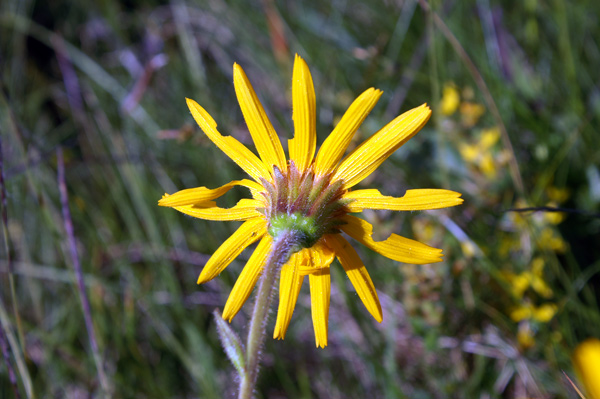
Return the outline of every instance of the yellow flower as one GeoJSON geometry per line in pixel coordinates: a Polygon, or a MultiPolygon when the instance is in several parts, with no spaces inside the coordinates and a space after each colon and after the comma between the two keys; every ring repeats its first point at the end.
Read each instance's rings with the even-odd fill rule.
{"type": "MultiPolygon", "coordinates": [[[[550,224],[557,225],[561,223],[566,219],[566,214],[563,212],[544,212],[543,216],[545,220],[546,221],[550,224]]],[[[545,205],[548,207],[554,208],[559,207],[557,203],[553,201],[550,202],[545,205]]]]}
{"type": "Polygon", "coordinates": [[[481,133],[480,144],[482,150],[488,150],[492,148],[496,144],[500,138],[500,129],[497,127],[493,127],[488,129],[484,129],[481,133]]]}
{"type": "Polygon", "coordinates": [[[480,150],[478,145],[474,144],[461,143],[460,147],[460,151],[463,158],[466,162],[475,163],[478,159],[480,155],[480,150]]]}
{"type": "Polygon", "coordinates": [[[518,322],[531,318],[532,312],[532,306],[528,304],[526,305],[522,305],[516,308],[511,311],[510,316],[513,321],[518,322]]]}
{"type": "Polygon", "coordinates": [[[542,230],[538,239],[538,242],[541,248],[548,249],[552,250],[558,253],[564,253],[567,248],[567,244],[557,232],[553,229],[549,227],[544,227],[542,230]]]}
{"type": "Polygon", "coordinates": [[[335,257],[341,263],[364,305],[377,321],[382,322],[382,312],[376,291],[367,271],[357,253],[343,236],[342,232],[384,256],[400,262],[423,264],[441,261],[442,251],[413,240],[393,234],[383,242],[372,239],[372,224],[349,214],[368,209],[383,209],[400,211],[434,209],[458,205],[463,202],[459,193],[440,189],[407,190],[403,197],[396,198],[383,195],[376,189],[350,189],[368,176],[387,158],[421,129],[430,117],[431,111],[425,104],[398,116],[346,156],[344,154],[355,132],[377,102],[382,92],[373,88],[368,89],[354,101],[314,157],[316,150],[316,115],[315,94],[311,74],[304,60],[296,55],[293,72],[292,95],[295,136],[288,144],[290,158],[287,162],[280,141],[260,102],[242,68],[235,63],[233,68],[235,91],[244,117],[260,158],[233,137],[221,135],[213,118],[195,101],[187,99],[188,106],[195,120],[209,138],[254,180],[237,180],[215,189],[202,187],[183,190],[171,195],[165,194],[158,204],[201,219],[245,222],[216,251],[206,264],[198,279],[199,284],[209,281],[220,273],[247,247],[258,240],[258,245],[237,280],[224,308],[223,318],[230,321],[237,314],[255,286],[276,239],[284,232],[295,231],[298,245],[295,252],[281,268],[278,314],[273,338],[283,339],[290,321],[304,277],[309,276],[313,322],[317,346],[326,347],[330,290],[330,265],[335,257]],[[253,199],[243,199],[231,208],[219,208],[214,201],[235,186],[244,186],[250,190],[253,199]]]}
{"type": "Polygon", "coordinates": [[[547,186],[546,191],[547,195],[550,200],[557,203],[563,203],[568,199],[570,195],[570,191],[566,188],[560,188],[552,186],[547,186]]]}
{"type": "Polygon", "coordinates": [[[533,310],[532,319],[539,322],[543,323],[547,323],[554,317],[558,310],[558,307],[554,304],[547,303],[540,306],[534,309],[533,310]]]}
{"type": "Polygon", "coordinates": [[[469,259],[473,258],[477,253],[477,248],[473,241],[469,240],[465,240],[460,242],[461,249],[463,254],[464,255],[469,259]]]}
{"type": "Polygon", "coordinates": [[[553,294],[552,290],[546,283],[543,278],[543,271],[545,264],[544,260],[540,257],[536,257],[532,262],[532,271],[530,274],[529,279],[531,286],[534,290],[536,292],[545,298],[550,298],[553,294]]]}
{"type": "Polygon", "coordinates": [[[456,112],[460,104],[460,95],[456,87],[452,84],[445,84],[443,90],[442,97],[440,105],[440,109],[443,115],[451,115],[456,112]]]}
{"type": "Polygon", "coordinates": [[[536,307],[530,303],[524,303],[511,311],[510,316],[513,321],[518,322],[523,320],[530,319],[542,323],[546,323],[550,321],[554,316],[558,310],[558,307],[554,304],[544,304],[539,307],[536,307]]]}
{"type": "Polygon", "coordinates": [[[530,287],[538,294],[545,298],[550,298],[553,294],[552,289],[548,286],[544,280],[543,272],[544,266],[544,260],[537,256],[532,262],[531,267],[531,271],[527,270],[517,274],[505,271],[504,276],[511,285],[513,296],[517,298],[522,299],[526,290],[530,287]]]}
{"type": "Polygon", "coordinates": [[[497,164],[502,163],[493,156],[492,149],[500,137],[500,130],[496,127],[482,130],[479,141],[474,144],[461,143],[459,150],[464,160],[469,163],[475,164],[488,179],[495,177],[497,168],[497,164]]]}
{"type": "Polygon", "coordinates": [[[482,156],[482,158],[480,164],[480,168],[481,170],[488,179],[491,179],[495,177],[496,173],[496,167],[492,155],[488,153],[487,153],[482,156]]]}
{"type": "Polygon", "coordinates": [[[469,102],[463,102],[460,106],[460,112],[462,116],[462,121],[466,127],[471,127],[475,125],[479,119],[485,112],[485,107],[480,104],[469,102]]]}
{"type": "Polygon", "coordinates": [[[520,323],[519,328],[517,334],[517,340],[519,345],[522,349],[526,349],[531,347],[535,344],[535,340],[534,333],[531,328],[530,323],[520,323]]]}
{"type": "Polygon", "coordinates": [[[583,383],[589,399],[600,399],[600,340],[594,338],[590,338],[580,344],[575,350],[572,357],[573,363],[578,373],[580,381],[583,383]]]}

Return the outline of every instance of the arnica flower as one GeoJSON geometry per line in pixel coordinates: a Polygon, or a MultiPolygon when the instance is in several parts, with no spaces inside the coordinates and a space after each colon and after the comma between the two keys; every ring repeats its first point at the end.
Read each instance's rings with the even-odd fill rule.
{"type": "Polygon", "coordinates": [[[247,299],[257,282],[275,241],[286,232],[294,231],[296,239],[293,253],[280,270],[279,305],[274,338],[284,339],[305,275],[309,278],[313,321],[317,346],[326,347],[330,294],[330,266],[334,258],[338,259],[366,308],[377,321],[382,322],[382,311],[374,285],[357,253],[343,236],[342,232],[371,249],[391,259],[404,263],[423,264],[441,261],[442,251],[413,240],[393,234],[384,241],[374,241],[372,224],[349,214],[369,209],[405,211],[436,209],[458,205],[463,202],[459,193],[440,189],[407,190],[403,197],[396,198],[383,195],[376,189],[350,190],[367,177],[387,158],[421,129],[430,117],[431,111],[425,104],[400,115],[344,157],[345,152],[358,128],[377,102],[382,92],[370,87],[352,103],[328,138],[324,141],[316,156],[316,108],[314,87],[310,72],[304,60],[296,55],[292,82],[294,138],[288,141],[289,161],[285,156],[281,143],[243,69],[235,63],[233,70],[235,91],[244,117],[260,158],[233,137],[221,135],[213,118],[195,101],[187,98],[187,104],[194,118],[206,135],[253,179],[236,180],[215,189],[202,187],[183,190],[171,195],[165,194],[158,203],[194,217],[209,220],[245,222],[213,254],[199,276],[198,283],[205,283],[220,274],[246,247],[258,241],[257,246],[237,280],[223,309],[223,318],[231,321],[247,299]],[[235,186],[243,186],[249,189],[253,199],[243,199],[231,208],[219,208],[214,201],[235,186]]]}

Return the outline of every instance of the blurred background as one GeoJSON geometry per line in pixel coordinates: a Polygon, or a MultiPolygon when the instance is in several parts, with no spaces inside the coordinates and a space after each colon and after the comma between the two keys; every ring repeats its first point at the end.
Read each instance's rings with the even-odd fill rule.
{"type": "MultiPolygon", "coordinates": [[[[450,1],[229,1],[217,0],[129,1],[103,0],[98,2],[5,0],[0,3],[0,99],[2,227],[0,270],[0,397],[5,398],[104,398],[106,387],[115,398],[233,398],[237,388],[236,374],[220,346],[211,312],[222,307],[251,250],[245,252],[218,278],[200,287],[194,282],[209,256],[239,224],[196,220],[156,204],[163,193],[198,186],[215,187],[246,176],[195,125],[183,98],[194,98],[216,119],[221,132],[252,146],[231,82],[234,61],[245,69],[283,142],[292,137],[291,76],[294,53],[306,58],[316,85],[319,143],[328,135],[352,100],[370,86],[384,90],[383,97],[356,135],[353,147],[403,111],[426,102],[435,110],[429,124],[362,185],[399,197],[409,188],[444,188],[462,192],[466,203],[453,209],[425,212],[371,212],[361,215],[374,224],[379,240],[395,232],[444,249],[444,263],[416,266],[397,263],[357,246],[381,298],[385,321],[378,325],[365,310],[339,265],[333,268],[328,348],[316,350],[306,284],[284,342],[268,338],[256,395],[263,398],[578,398],[568,378],[581,388],[570,359],[578,342],[600,334],[600,151],[599,140],[600,2],[554,0],[501,3],[486,0],[450,1]],[[81,268],[90,311],[83,312],[75,269],[81,268]],[[95,338],[89,339],[86,324],[93,327],[95,338]]],[[[250,301],[231,324],[245,338],[250,301]]],[[[230,206],[249,193],[236,188],[225,197],[230,206]]]]}

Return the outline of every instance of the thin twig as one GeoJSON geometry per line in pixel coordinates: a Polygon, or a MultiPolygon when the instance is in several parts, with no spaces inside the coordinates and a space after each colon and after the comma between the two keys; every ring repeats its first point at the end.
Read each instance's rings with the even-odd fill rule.
{"type": "Polygon", "coordinates": [[[586,399],[586,398],[580,390],[573,382],[569,376],[568,376],[564,370],[562,371],[565,377],[577,393],[581,399],[586,399]]]}
{"type": "Polygon", "coordinates": [[[31,378],[24,359],[20,351],[18,340],[12,332],[11,324],[2,301],[0,299],[0,326],[2,326],[4,335],[8,345],[12,350],[13,357],[18,371],[21,378],[22,386],[26,396],[29,399],[35,399],[35,395],[32,386],[31,378]]]}
{"type": "Polygon", "coordinates": [[[19,341],[21,347],[21,351],[25,354],[25,350],[26,346],[24,341],[24,337],[20,315],[18,311],[18,300],[16,294],[14,275],[14,268],[10,252],[10,239],[8,225],[7,194],[4,176],[4,162],[1,135],[0,138],[0,199],[2,214],[2,224],[4,243],[5,256],[8,267],[8,274],[10,294],[12,303],[12,308],[15,319],[19,341]]]}
{"type": "Polygon", "coordinates": [[[67,237],[70,254],[74,269],[86,327],[90,344],[98,374],[99,380],[104,393],[109,394],[109,385],[103,367],[94,330],[89,300],[86,293],[82,269],[78,256],[72,221],[69,208],[67,188],[66,189],[65,170],[62,148],[58,147],[57,153],[58,182],[65,230],[67,237]]]}
{"type": "Polygon", "coordinates": [[[8,372],[9,380],[11,384],[15,398],[19,399],[20,397],[17,382],[16,376],[11,362],[9,348],[7,344],[5,335],[4,330],[4,325],[0,319],[0,348],[2,352],[6,365],[7,370],[8,372]]]}

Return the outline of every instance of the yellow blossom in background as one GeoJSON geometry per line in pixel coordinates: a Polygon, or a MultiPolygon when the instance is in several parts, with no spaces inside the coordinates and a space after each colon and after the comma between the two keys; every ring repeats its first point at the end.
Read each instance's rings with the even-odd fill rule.
{"type": "MultiPolygon", "coordinates": [[[[523,214],[519,212],[508,212],[508,217],[510,224],[514,226],[516,230],[528,229],[529,225],[528,224],[530,219],[523,214]]],[[[515,202],[512,208],[517,209],[527,208],[531,206],[526,202],[526,201],[519,197],[515,202]]]]}
{"type": "Polygon", "coordinates": [[[558,310],[558,307],[554,304],[544,304],[538,307],[535,306],[529,303],[526,303],[521,305],[514,309],[510,312],[510,316],[513,321],[518,322],[528,319],[543,323],[546,323],[552,319],[558,310]]]}
{"type": "MultiPolygon", "coordinates": [[[[544,217],[547,222],[554,225],[557,225],[561,223],[565,220],[566,216],[567,215],[563,212],[544,212],[544,217]]],[[[546,204],[547,207],[555,208],[559,205],[555,202],[553,201],[546,204]]]]}
{"type": "Polygon", "coordinates": [[[455,85],[448,83],[444,85],[440,106],[440,110],[442,114],[448,116],[454,114],[458,108],[460,104],[460,95],[455,85]]]}
{"type": "Polygon", "coordinates": [[[570,196],[570,192],[568,189],[564,188],[559,188],[554,186],[550,186],[546,188],[546,193],[548,197],[552,202],[560,204],[564,203],[570,196]]]}
{"type": "Polygon", "coordinates": [[[494,128],[484,129],[481,133],[480,145],[482,149],[486,149],[486,150],[491,148],[499,141],[500,137],[500,129],[497,127],[492,127],[494,128]]]}
{"type": "Polygon", "coordinates": [[[497,164],[499,167],[502,162],[494,157],[493,149],[500,137],[500,130],[495,126],[494,128],[482,130],[479,137],[479,141],[473,144],[467,143],[460,143],[459,150],[462,157],[466,162],[474,165],[489,179],[495,177],[497,170],[497,164]]]}
{"type": "Polygon", "coordinates": [[[534,333],[531,328],[531,323],[520,323],[517,334],[517,340],[521,348],[526,349],[532,347],[535,343],[534,333]]]}
{"type": "Polygon", "coordinates": [[[558,307],[552,303],[546,303],[539,306],[534,306],[528,296],[526,296],[526,291],[530,289],[543,298],[548,299],[553,296],[552,290],[544,280],[543,272],[545,261],[540,257],[535,257],[531,264],[530,269],[517,274],[510,272],[504,272],[503,276],[510,286],[513,297],[519,300],[520,304],[511,310],[510,317],[516,322],[520,322],[524,320],[531,320],[542,323],[546,323],[552,319],[558,310],[558,307]]]}
{"type": "Polygon", "coordinates": [[[408,314],[420,317],[430,326],[438,326],[442,321],[442,317],[444,313],[444,308],[443,303],[440,298],[440,292],[444,279],[444,270],[436,265],[403,265],[400,271],[404,277],[401,286],[401,301],[408,314]]]}
{"type": "MultiPolygon", "coordinates": [[[[511,229],[515,231],[532,230],[535,234],[536,245],[539,249],[552,251],[558,253],[564,253],[568,250],[568,245],[562,237],[554,225],[561,222],[565,218],[564,213],[558,212],[510,212],[507,216],[507,221],[511,229]]],[[[518,240],[509,237],[502,240],[500,244],[500,253],[505,254],[513,248],[520,248],[518,240]]],[[[518,209],[528,208],[530,205],[522,199],[518,199],[512,207],[518,209]]],[[[551,207],[556,204],[550,204],[551,207]]]]}
{"type": "Polygon", "coordinates": [[[531,305],[527,306],[520,306],[514,309],[510,312],[510,316],[513,321],[518,322],[519,322],[526,319],[530,319],[532,314],[532,309],[531,305]]]}
{"type": "Polygon", "coordinates": [[[461,155],[466,162],[472,163],[476,162],[480,154],[479,149],[479,147],[475,144],[473,144],[461,143],[460,147],[459,147],[461,155]]]}
{"type": "Polygon", "coordinates": [[[491,154],[487,153],[483,155],[479,166],[481,170],[487,178],[492,178],[496,176],[496,169],[495,165],[494,160],[491,154]]]}
{"type": "Polygon", "coordinates": [[[485,107],[481,104],[470,102],[462,102],[460,105],[460,111],[463,124],[468,128],[473,126],[477,123],[479,119],[485,112],[485,107]]]}
{"type": "Polygon", "coordinates": [[[423,215],[419,217],[412,218],[411,223],[412,229],[418,241],[426,241],[428,242],[433,240],[439,231],[439,225],[434,224],[429,217],[425,217],[428,215],[423,215]]]}
{"type": "Polygon", "coordinates": [[[513,295],[518,298],[522,298],[524,293],[530,286],[530,282],[529,273],[514,274],[510,273],[510,274],[506,273],[509,275],[505,277],[510,282],[513,295]]]}
{"type": "Polygon", "coordinates": [[[209,281],[218,275],[248,246],[258,241],[258,245],[235,283],[223,311],[223,318],[231,321],[250,295],[277,240],[293,234],[294,252],[281,269],[278,310],[274,338],[284,339],[304,279],[307,275],[310,283],[312,316],[317,346],[326,347],[330,293],[330,264],[337,258],[366,308],[377,321],[382,322],[382,311],[376,290],[363,263],[342,232],[378,253],[399,262],[425,264],[441,261],[442,251],[394,234],[382,241],[373,240],[373,225],[352,215],[365,209],[407,211],[445,208],[463,203],[459,193],[440,189],[407,190],[404,196],[397,198],[383,195],[376,189],[350,190],[369,175],[384,161],[423,127],[431,115],[430,109],[424,104],[397,117],[344,157],[345,152],[358,128],[381,96],[382,92],[373,88],[368,89],[353,102],[320,149],[316,151],[316,105],[313,81],[308,67],[302,58],[296,56],[293,70],[292,91],[294,138],[288,142],[289,156],[287,161],[281,143],[246,75],[239,65],[234,65],[234,86],[241,109],[260,158],[233,137],[221,135],[213,118],[195,101],[187,99],[188,106],[195,120],[209,138],[254,180],[236,180],[215,189],[199,187],[164,195],[158,203],[199,219],[244,222],[216,251],[206,264],[198,279],[199,284],[209,281]],[[235,186],[248,187],[252,198],[240,200],[233,208],[219,208],[214,201],[235,186]]]}
{"type": "Polygon", "coordinates": [[[462,252],[465,257],[470,259],[471,258],[475,256],[477,252],[477,248],[473,241],[467,240],[469,241],[461,241],[460,244],[462,252]]]}
{"type": "Polygon", "coordinates": [[[572,360],[579,377],[579,379],[585,388],[587,395],[586,399],[600,399],[600,340],[595,338],[590,338],[578,345],[572,356],[572,360]]]}
{"type": "Polygon", "coordinates": [[[554,304],[547,303],[533,309],[532,319],[539,322],[546,323],[550,321],[554,317],[558,310],[558,307],[554,304]]]}
{"type": "Polygon", "coordinates": [[[509,272],[504,273],[504,276],[511,286],[512,292],[515,297],[520,299],[523,298],[525,291],[531,287],[534,291],[544,298],[548,298],[552,296],[552,289],[545,283],[543,274],[544,262],[542,258],[538,257],[532,261],[530,272],[529,270],[516,274],[509,272]]]}
{"type": "Polygon", "coordinates": [[[567,244],[562,238],[555,230],[554,228],[544,227],[541,232],[538,241],[540,248],[551,250],[558,253],[564,253],[567,248],[567,244]]]}
{"type": "Polygon", "coordinates": [[[544,267],[545,263],[541,257],[536,257],[532,262],[531,273],[528,274],[530,284],[534,291],[540,295],[545,298],[550,298],[553,294],[552,290],[546,283],[544,279],[543,272],[544,267]]]}

